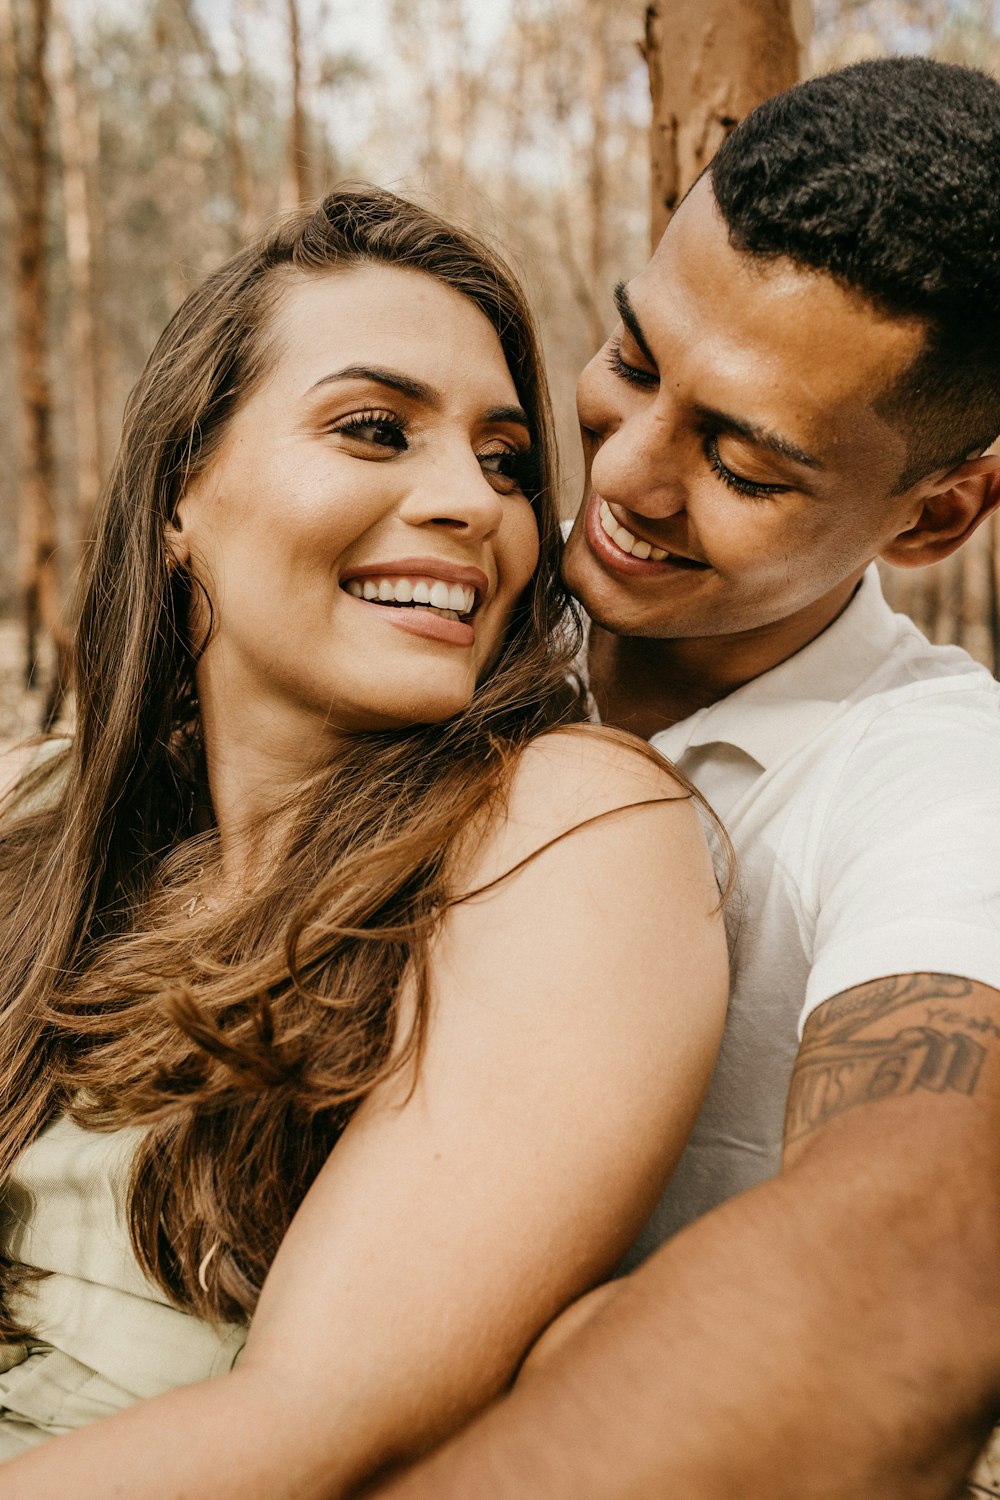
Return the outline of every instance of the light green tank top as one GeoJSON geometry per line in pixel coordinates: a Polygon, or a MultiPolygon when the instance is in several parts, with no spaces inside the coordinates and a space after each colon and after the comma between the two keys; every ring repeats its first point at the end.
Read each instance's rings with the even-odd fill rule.
{"type": "Polygon", "coordinates": [[[129,1163],[141,1131],[132,1129],[105,1134],[85,1131],[63,1116],[50,1124],[22,1155],[10,1177],[0,1207],[0,1246],[10,1258],[50,1274],[26,1280],[12,1301],[12,1312],[19,1324],[33,1331],[30,1343],[0,1344],[0,1463],[51,1436],[67,1432],[144,1399],[230,1370],[248,1332],[244,1325],[213,1326],[173,1307],[136,1261],[123,1215],[129,1163]]]}

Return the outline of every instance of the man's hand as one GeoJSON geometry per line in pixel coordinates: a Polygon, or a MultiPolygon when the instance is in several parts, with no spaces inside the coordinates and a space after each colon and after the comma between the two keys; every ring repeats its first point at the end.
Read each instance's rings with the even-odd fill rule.
{"type": "Polygon", "coordinates": [[[953,1500],[1000,1410],[1000,1007],[1000,992],[951,976],[913,975],[863,985],[826,1003],[809,1022],[788,1098],[786,1166],[778,1178],[730,1201],[668,1242],[538,1369],[456,1441],[383,1492],[390,1500],[726,1500],[953,1500]]]}

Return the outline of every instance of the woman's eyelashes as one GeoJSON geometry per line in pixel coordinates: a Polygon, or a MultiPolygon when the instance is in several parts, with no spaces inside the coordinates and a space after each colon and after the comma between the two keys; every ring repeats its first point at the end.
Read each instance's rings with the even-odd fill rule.
{"type": "Polygon", "coordinates": [[[404,451],[407,447],[405,424],[391,411],[367,410],[355,413],[333,425],[330,430],[335,433],[374,448],[383,448],[395,452],[404,451]]]}
{"type": "Polygon", "coordinates": [[[606,356],[608,365],[617,376],[629,383],[647,389],[656,387],[659,383],[659,373],[644,370],[627,362],[623,357],[620,338],[613,338],[608,343],[606,356]]]}
{"type": "MultiPolygon", "coordinates": [[[[375,409],[354,413],[332,425],[329,431],[375,452],[371,456],[388,457],[407,451],[410,446],[407,424],[395,413],[375,409]]],[[[504,440],[496,439],[475,452],[476,459],[485,475],[495,487],[505,492],[529,488],[536,451],[531,447],[519,449],[504,440]]]]}
{"type": "Polygon", "coordinates": [[[491,482],[497,481],[495,487],[506,493],[516,489],[527,492],[531,484],[535,461],[535,451],[531,448],[518,450],[512,447],[505,446],[477,452],[477,459],[483,472],[491,482]]]}
{"type": "Polygon", "coordinates": [[[787,492],[791,487],[787,485],[754,481],[736,473],[724,463],[719,453],[717,434],[709,434],[705,440],[705,453],[711,468],[718,478],[732,490],[748,498],[763,499],[776,494],[787,492]]]}

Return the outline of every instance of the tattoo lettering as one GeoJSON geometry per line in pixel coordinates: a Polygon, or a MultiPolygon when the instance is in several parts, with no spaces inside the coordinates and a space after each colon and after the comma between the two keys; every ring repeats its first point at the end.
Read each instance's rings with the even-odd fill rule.
{"type": "Polygon", "coordinates": [[[957,1011],[940,1008],[935,1009],[927,1008],[927,1021],[940,1020],[946,1025],[957,1026],[968,1031],[984,1033],[1000,1039],[1000,1026],[988,1016],[966,1017],[957,1011]]]}
{"type": "Polygon", "coordinates": [[[939,1093],[953,1091],[969,1095],[973,1094],[986,1053],[983,1047],[962,1033],[942,1033],[927,1027],[906,1028],[890,1040],[861,1041],[826,1047],[812,1059],[803,1058],[792,1078],[786,1118],[786,1141],[795,1140],[840,1113],[859,1104],[924,1089],[939,1093]]]}
{"type": "Polygon", "coordinates": [[[954,976],[933,974],[914,974],[875,981],[832,998],[811,1019],[804,1045],[824,1043],[834,1039],[845,1040],[853,1035],[857,1029],[868,1025],[899,1009],[923,1000],[960,1000],[968,997],[974,987],[971,982],[954,976]]]}
{"type": "Polygon", "coordinates": [[[1000,1025],[986,1014],[967,1015],[954,1004],[969,997],[976,987],[969,981],[946,975],[916,974],[877,981],[833,998],[809,1021],[790,1084],[785,1127],[785,1145],[804,1137],[835,1116],[860,1105],[920,1091],[972,1095],[977,1087],[990,1041],[1000,1037],[1000,1025]],[[924,1023],[904,1026],[891,1036],[871,1036],[869,1032],[896,1012],[934,1000],[939,1004],[922,1004],[924,1023]]]}

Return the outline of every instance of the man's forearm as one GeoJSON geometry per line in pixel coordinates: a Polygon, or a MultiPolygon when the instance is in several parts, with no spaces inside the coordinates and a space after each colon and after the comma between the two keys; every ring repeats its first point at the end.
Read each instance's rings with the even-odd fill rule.
{"type": "Polygon", "coordinates": [[[998,1175],[988,1134],[969,1129],[963,1101],[938,1100],[934,1112],[914,1114],[905,1101],[885,1101],[866,1122],[877,1134],[866,1149],[856,1136],[868,1111],[834,1122],[786,1175],[722,1206],[669,1243],[547,1364],[447,1448],[384,1491],[390,1500],[655,1500],[950,1500],[986,1437],[1000,1378],[996,1263],[997,1213],[980,1188],[998,1175]]]}

